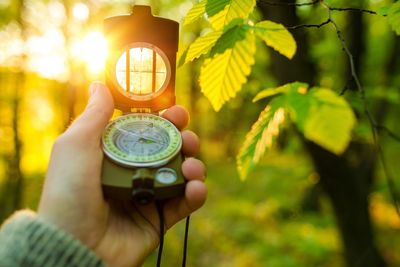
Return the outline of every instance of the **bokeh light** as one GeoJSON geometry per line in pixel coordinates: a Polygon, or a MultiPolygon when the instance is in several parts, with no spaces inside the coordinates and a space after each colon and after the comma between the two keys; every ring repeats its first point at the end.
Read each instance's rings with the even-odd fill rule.
{"type": "Polygon", "coordinates": [[[72,55],[75,59],[80,61],[86,65],[90,74],[96,75],[102,72],[104,68],[105,61],[107,56],[107,42],[102,33],[97,31],[90,31],[80,40],[78,40],[72,44],[71,51],[72,55]]]}
{"type": "Polygon", "coordinates": [[[74,18],[79,21],[84,21],[88,19],[90,11],[87,5],[83,3],[76,3],[73,7],[72,13],[74,18]]]}

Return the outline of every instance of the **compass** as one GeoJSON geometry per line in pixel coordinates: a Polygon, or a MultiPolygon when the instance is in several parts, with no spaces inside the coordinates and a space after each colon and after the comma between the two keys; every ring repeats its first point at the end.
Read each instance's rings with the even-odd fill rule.
{"type": "Polygon", "coordinates": [[[184,194],[185,180],[181,171],[182,157],[181,153],[182,143],[181,133],[171,122],[161,117],[159,113],[175,104],[175,78],[176,56],[178,48],[179,24],[174,21],[153,16],[149,6],[134,5],[132,14],[107,18],[104,22],[104,30],[109,46],[109,52],[106,69],[106,82],[114,98],[115,107],[123,112],[123,115],[110,122],[103,132],[102,143],[104,154],[102,173],[102,186],[105,197],[124,201],[131,200],[144,204],[157,200],[171,198],[184,194]]]}
{"type": "Polygon", "coordinates": [[[180,152],[182,144],[181,134],[177,128],[169,121],[161,117],[150,114],[133,114],[120,117],[109,124],[103,134],[103,145],[105,154],[112,160],[117,163],[127,167],[159,167],[166,164],[180,152]]]}

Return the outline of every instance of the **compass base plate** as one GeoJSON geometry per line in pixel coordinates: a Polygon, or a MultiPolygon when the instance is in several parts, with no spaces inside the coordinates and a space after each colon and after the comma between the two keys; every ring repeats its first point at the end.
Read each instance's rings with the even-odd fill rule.
{"type": "Polygon", "coordinates": [[[134,178],[137,179],[137,174],[142,172],[139,170],[145,170],[148,175],[145,177],[139,177],[145,180],[151,180],[151,188],[146,188],[146,190],[152,190],[154,195],[153,200],[161,200],[181,196],[184,194],[185,186],[186,183],[181,170],[181,165],[183,160],[180,153],[167,164],[162,167],[174,170],[177,176],[177,178],[175,182],[168,184],[162,184],[155,179],[155,175],[159,168],[129,168],[118,165],[105,156],[103,162],[101,180],[102,182],[103,192],[106,199],[110,198],[115,200],[128,201],[132,201],[132,192],[141,188],[135,187],[134,178]]]}

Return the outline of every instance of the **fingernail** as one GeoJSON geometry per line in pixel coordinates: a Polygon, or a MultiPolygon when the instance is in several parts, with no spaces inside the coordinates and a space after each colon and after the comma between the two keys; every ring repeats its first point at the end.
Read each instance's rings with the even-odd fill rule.
{"type": "Polygon", "coordinates": [[[89,89],[90,96],[93,96],[95,92],[97,87],[92,84],[89,89]]]}
{"type": "Polygon", "coordinates": [[[93,96],[101,85],[100,83],[96,82],[95,82],[91,84],[89,90],[90,96],[93,96]]]}

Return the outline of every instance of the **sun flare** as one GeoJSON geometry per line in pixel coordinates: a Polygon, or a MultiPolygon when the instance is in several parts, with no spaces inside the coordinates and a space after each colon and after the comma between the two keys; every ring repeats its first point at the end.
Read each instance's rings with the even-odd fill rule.
{"type": "Polygon", "coordinates": [[[99,74],[103,71],[107,55],[107,42],[102,33],[95,31],[91,31],[86,34],[81,40],[74,42],[71,48],[72,55],[76,60],[84,63],[87,67],[89,72],[94,75],[99,74]]]}

